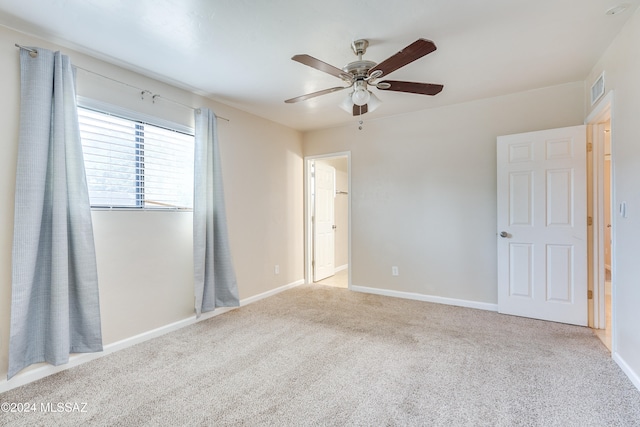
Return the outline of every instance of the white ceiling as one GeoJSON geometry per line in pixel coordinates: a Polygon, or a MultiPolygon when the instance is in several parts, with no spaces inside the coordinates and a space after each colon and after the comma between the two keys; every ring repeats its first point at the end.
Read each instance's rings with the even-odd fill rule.
{"type": "Polygon", "coordinates": [[[364,120],[576,81],[583,80],[638,5],[637,0],[283,0],[3,0],[0,6],[0,24],[53,41],[210,97],[221,102],[299,130],[323,128],[357,120],[338,107],[347,91],[336,92],[296,104],[285,104],[284,100],[310,92],[341,85],[341,80],[290,60],[294,54],[305,53],[340,68],[356,58],[349,47],[352,41],[363,37],[371,42],[364,59],[380,62],[419,38],[434,40],[438,50],[389,75],[391,79],[445,84],[443,92],[434,97],[373,89],[383,103],[375,112],[364,115],[364,120]],[[626,12],[611,16],[604,12],[623,2],[630,5],[626,12]]]}

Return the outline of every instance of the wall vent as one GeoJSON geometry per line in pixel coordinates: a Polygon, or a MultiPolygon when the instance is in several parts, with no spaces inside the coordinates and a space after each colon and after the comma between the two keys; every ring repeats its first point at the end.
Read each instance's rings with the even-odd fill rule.
{"type": "Polygon", "coordinates": [[[592,107],[604,94],[605,90],[604,75],[604,71],[596,80],[591,87],[591,103],[592,107]]]}

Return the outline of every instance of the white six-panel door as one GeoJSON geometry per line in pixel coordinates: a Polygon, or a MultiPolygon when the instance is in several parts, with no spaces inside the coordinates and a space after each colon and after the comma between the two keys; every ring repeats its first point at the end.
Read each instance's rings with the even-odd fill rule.
{"type": "Polygon", "coordinates": [[[573,127],[497,137],[498,260],[498,311],[502,313],[579,325],[587,325],[587,251],[586,126],[573,127]]]}
{"type": "Polygon", "coordinates": [[[314,282],[335,275],[335,213],[334,209],[335,185],[335,168],[320,162],[315,162],[314,214],[314,282]]]}

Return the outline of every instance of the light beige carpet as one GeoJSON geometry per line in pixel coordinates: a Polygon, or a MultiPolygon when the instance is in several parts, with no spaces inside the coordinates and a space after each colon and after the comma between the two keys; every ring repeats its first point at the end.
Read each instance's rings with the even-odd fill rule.
{"type": "Polygon", "coordinates": [[[343,289],[313,285],[305,285],[0,395],[0,402],[61,403],[86,403],[85,412],[0,414],[0,425],[22,426],[85,425],[126,426],[191,425],[366,426],[640,426],[640,395],[590,329],[501,315],[490,312],[356,293],[343,289]]]}

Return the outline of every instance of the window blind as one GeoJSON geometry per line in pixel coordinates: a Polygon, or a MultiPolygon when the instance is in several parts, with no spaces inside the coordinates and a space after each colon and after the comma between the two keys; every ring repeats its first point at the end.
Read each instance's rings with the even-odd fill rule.
{"type": "Polygon", "coordinates": [[[154,125],[143,121],[135,120],[100,111],[79,107],[78,112],[89,194],[92,207],[116,208],[169,209],[191,209],[193,204],[193,168],[194,136],[176,130],[154,125]]]}

